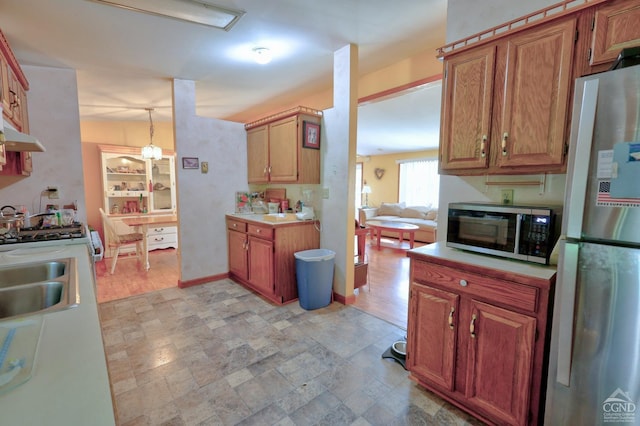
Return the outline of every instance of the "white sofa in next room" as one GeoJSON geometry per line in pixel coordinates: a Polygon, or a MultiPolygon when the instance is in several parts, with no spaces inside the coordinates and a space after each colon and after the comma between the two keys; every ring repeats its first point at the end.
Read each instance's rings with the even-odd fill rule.
{"type": "MultiPolygon", "coordinates": [[[[437,221],[438,209],[427,206],[405,206],[405,203],[383,203],[378,207],[366,207],[359,209],[359,221],[361,226],[366,226],[367,220],[375,220],[401,222],[419,226],[419,230],[415,232],[415,241],[431,243],[436,241],[437,221]]],[[[386,233],[382,231],[383,236],[397,237],[397,233],[386,233]]]]}

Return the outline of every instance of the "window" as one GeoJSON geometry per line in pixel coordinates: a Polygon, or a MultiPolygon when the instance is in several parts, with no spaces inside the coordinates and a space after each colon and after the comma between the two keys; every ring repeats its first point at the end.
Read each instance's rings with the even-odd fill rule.
{"type": "Polygon", "coordinates": [[[439,185],[438,164],[437,159],[418,159],[414,160],[405,160],[399,161],[399,201],[404,202],[408,206],[428,206],[437,207],[439,196],[439,185]]]}

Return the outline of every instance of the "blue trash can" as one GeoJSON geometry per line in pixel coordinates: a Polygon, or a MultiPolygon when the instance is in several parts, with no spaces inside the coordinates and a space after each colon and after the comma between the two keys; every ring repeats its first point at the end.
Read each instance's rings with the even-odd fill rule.
{"type": "Polygon", "coordinates": [[[296,273],[299,303],[302,308],[308,310],[312,310],[324,307],[331,304],[335,252],[327,249],[313,249],[293,253],[296,260],[296,273]]]}

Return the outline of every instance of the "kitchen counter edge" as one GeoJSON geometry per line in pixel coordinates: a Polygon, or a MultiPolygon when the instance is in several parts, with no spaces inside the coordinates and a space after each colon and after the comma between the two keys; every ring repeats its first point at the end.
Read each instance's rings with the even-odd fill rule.
{"type": "Polygon", "coordinates": [[[463,263],[473,269],[478,273],[492,276],[496,278],[508,279],[512,279],[514,274],[526,279],[545,280],[555,280],[556,266],[541,265],[491,256],[478,254],[458,249],[447,247],[445,242],[437,242],[428,245],[413,249],[407,252],[407,256],[413,259],[419,260],[423,260],[442,265],[455,268],[459,263],[463,263]]]}
{"type": "Polygon", "coordinates": [[[80,304],[76,307],[66,310],[42,315],[44,323],[36,359],[30,380],[5,394],[0,395],[0,410],[3,424],[39,425],[44,424],[51,426],[76,424],[115,425],[115,419],[95,291],[96,285],[89,252],[88,239],[82,238],[68,244],[32,246],[22,245],[11,247],[30,254],[14,256],[4,246],[0,252],[0,265],[5,266],[16,264],[75,257],[79,283],[80,304]],[[28,253],[29,247],[34,253],[28,253]]]}

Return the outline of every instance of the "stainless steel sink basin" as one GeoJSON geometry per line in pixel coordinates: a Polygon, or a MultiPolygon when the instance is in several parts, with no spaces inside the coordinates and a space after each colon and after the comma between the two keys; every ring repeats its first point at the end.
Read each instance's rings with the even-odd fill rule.
{"type": "Polygon", "coordinates": [[[77,275],[76,271],[75,258],[67,258],[51,261],[30,263],[0,268],[0,320],[36,314],[53,312],[74,307],[79,303],[77,275]]]}
{"type": "Polygon", "coordinates": [[[66,263],[59,261],[52,261],[35,264],[21,265],[10,267],[0,268],[0,288],[10,287],[19,284],[24,284],[49,280],[52,280],[64,275],[65,271],[66,263]]]}

